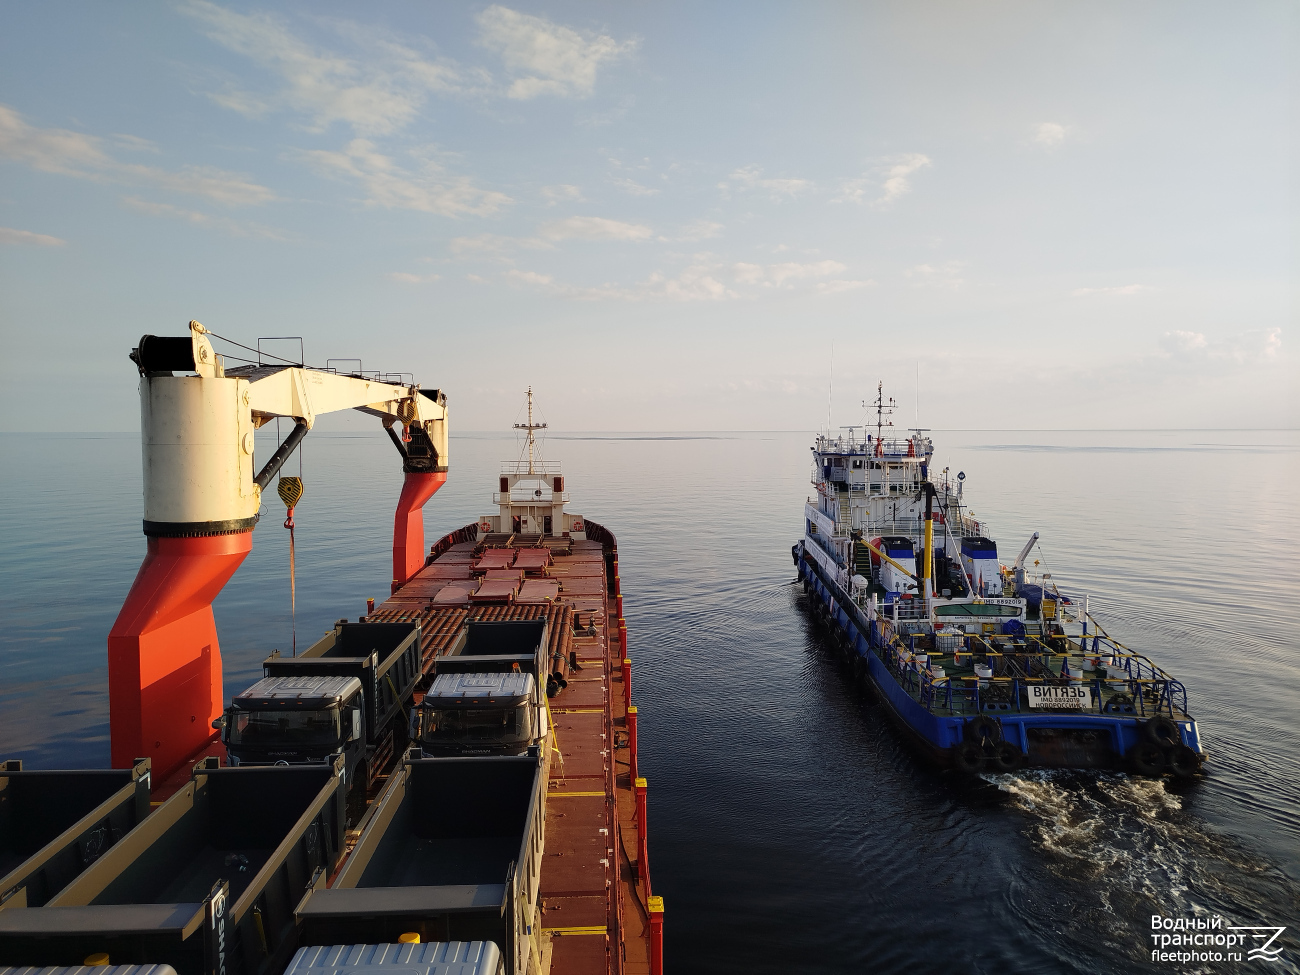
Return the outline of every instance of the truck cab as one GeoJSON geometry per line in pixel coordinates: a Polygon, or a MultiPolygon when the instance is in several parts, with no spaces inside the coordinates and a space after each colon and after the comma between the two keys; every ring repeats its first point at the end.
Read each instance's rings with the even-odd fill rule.
{"type": "Polygon", "coordinates": [[[411,738],[418,742],[424,755],[433,757],[481,755],[522,755],[541,738],[545,712],[537,706],[536,680],[531,673],[513,671],[501,673],[448,673],[437,676],[420,705],[413,713],[411,738]]]}
{"type": "Polygon", "coordinates": [[[416,685],[423,673],[419,626],[412,623],[339,623],[319,641],[296,658],[274,653],[263,662],[264,677],[236,698],[216,722],[231,765],[301,764],[328,761],[331,755],[343,754],[350,816],[363,810],[368,793],[406,746],[407,712],[416,685]]]}
{"type": "Polygon", "coordinates": [[[548,732],[545,689],[539,675],[548,674],[548,630],[545,620],[480,623],[468,623],[445,653],[435,659],[435,680],[410,717],[410,737],[426,757],[501,755],[521,755],[542,742],[548,732]]]}
{"type": "Polygon", "coordinates": [[[353,769],[366,747],[365,705],[361,680],[348,676],[266,676],[234,698],[225,714],[221,730],[230,766],[323,763],[340,752],[345,755],[345,769],[353,769]]]}

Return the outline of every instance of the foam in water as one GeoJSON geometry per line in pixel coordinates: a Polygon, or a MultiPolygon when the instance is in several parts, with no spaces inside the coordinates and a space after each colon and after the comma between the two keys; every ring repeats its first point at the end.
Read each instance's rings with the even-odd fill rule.
{"type": "MultiPolygon", "coordinates": [[[[1184,797],[1169,791],[1164,780],[1134,777],[1121,773],[1091,774],[1065,770],[1031,770],[1019,773],[980,776],[1009,798],[1009,805],[1025,815],[1029,823],[1028,835],[1042,855],[1043,864],[1058,880],[1087,887],[1115,919],[1119,942],[1132,939],[1154,913],[1175,918],[1207,918],[1222,914],[1227,925],[1283,924],[1296,905],[1293,886],[1276,870],[1184,809],[1184,797]]],[[[1274,971],[1299,971],[1293,960],[1283,957],[1274,971]]],[[[1294,940],[1282,938],[1295,957],[1294,940]]]]}

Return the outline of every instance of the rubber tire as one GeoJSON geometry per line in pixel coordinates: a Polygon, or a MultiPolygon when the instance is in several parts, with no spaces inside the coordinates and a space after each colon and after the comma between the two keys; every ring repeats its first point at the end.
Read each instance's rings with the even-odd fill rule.
{"type": "Polygon", "coordinates": [[[1201,762],[1200,757],[1195,750],[1184,744],[1180,744],[1168,750],[1166,758],[1168,768],[1177,778],[1189,778],[1193,776],[1199,771],[1201,762]]]}
{"type": "Polygon", "coordinates": [[[980,715],[966,722],[964,732],[965,740],[969,742],[980,743],[987,739],[990,744],[996,744],[1001,741],[1003,737],[1001,723],[997,720],[987,715],[980,715]]]}
{"type": "Polygon", "coordinates": [[[1024,763],[1025,757],[1018,747],[1009,742],[1003,741],[994,749],[992,761],[995,769],[1002,773],[1008,773],[1016,771],[1024,763]]]}
{"type": "Polygon", "coordinates": [[[951,754],[953,765],[956,770],[969,774],[976,774],[983,768],[984,762],[983,750],[980,745],[972,741],[965,741],[952,747],[951,754]]]}
{"type": "Polygon", "coordinates": [[[1181,737],[1177,724],[1167,716],[1160,715],[1152,718],[1146,722],[1143,728],[1144,735],[1147,740],[1162,748],[1168,749],[1182,744],[1181,737]]]}
{"type": "Polygon", "coordinates": [[[1129,757],[1132,767],[1137,773],[1147,776],[1159,776],[1165,769],[1165,755],[1162,749],[1152,742],[1140,742],[1130,750],[1129,757]]]}

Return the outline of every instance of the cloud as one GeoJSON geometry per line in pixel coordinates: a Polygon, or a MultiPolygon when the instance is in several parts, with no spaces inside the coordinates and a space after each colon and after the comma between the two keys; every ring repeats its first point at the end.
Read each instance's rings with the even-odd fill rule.
{"type": "Polygon", "coordinates": [[[87,178],[102,178],[102,173],[120,165],[102,150],[102,140],[96,137],[61,129],[41,129],[29,125],[18,112],[7,106],[0,104],[0,156],[22,163],[40,171],[87,178]]]}
{"type": "Polygon", "coordinates": [[[67,243],[64,239],[48,235],[7,227],[0,227],[0,244],[36,246],[62,246],[67,243]]]}
{"type": "Polygon", "coordinates": [[[1149,286],[1138,284],[1131,284],[1124,286],[1098,287],[1093,288],[1085,287],[1075,289],[1070,292],[1071,297],[1081,297],[1092,295],[1128,296],[1156,290],[1149,286]]]}
{"type": "Polygon", "coordinates": [[[541,238],[553,241],[573,240],[596,241],[623,241],[632,242],[650,239],[654,235],[648,226],[633,224],[597,217],[576,216],[545,224],[539,228],[538,233],[541,238]]]}
{"type": "Polygon", "coordinates": [[[915,266],[904,271],[904,275],[916,285],[926,287],[936,287],[958,289],[966,282],[961,275],[965,264],[960,261],[950,261],[938,266],[924,264],[915,266]]]}
{"type": "Polygon", "coordinates": [[[543,95],[566,97],[589,97],[594,91],[598,67],[631,53],[638,46],[636,41],[619,42],[611,37],[567,28],[540,17],[521,13],[499,5],[492,5],[476,17],[480,32],[479,44],[501,56],[506,70],[515,77],[506,94],[512,99],[527,100],[543,95]]]}
{"type": "Polygon", "coordinates": [[[824,277],[846,271],[846,266],[832,259],[819,262],[803,264],[790,262],[768,265],[760,265],[744,263],[734,264],[736,282],[770,288],[791,288],[796,282],[811,278],[824,277]]]}
{"type": "Polygon", "coordinates": [[[826,282],[819,282],[816,287],[818,293],[824,295],[832,295],[860,289],[866,287],[874,287],[876,282],[870,279],[860,280],[839,279],[826,282]]]}
{"type": "Polygon", "coordinates": [[[552,285],[553,281],[553,276],[530,271],[520,271],[515,268],[507,272],[508,277],[526,284],[548,287],[552,285]]]}
{"type": "Polygon", "coordinates": [[[477,235],[456,237],[451,240],[449,246],[452,253],[459,257],[472,256],[500,256],[513,249],[520,246],[540,245],[540,242],[534,242],[529,239],[485,233],[477,235]]]}
{"type": "Polygon", "coordinates": [[[556,281],[553,276],[530,271],[512,270],[506,274],[509,279],[522,285],[533,287],[555,296],[584,301],[610,300],[621,301],[663,300],[684,302],[691,301],[713,301],[741,297],[716,277],[717,265],[700,263],[687,267],[674,277],[655,271],[645,280],[631,287],[609,284],[591,287],[568,285],[556,281]]]}
{"type": "Polygon", "coordinates": [[[1252,330],[1218,339],[1210,339],[1203,333],[1184,330],[1165,331],[1159,340],[1157,358],[1185,367],[1198,368],[1208,371],[1218,371],[1243,366],[1264,364],[1282,357],[1282,329],[1277,327],[1264,330],[1252,330]]]}
{"type": "Polygon", "coordinates": [[[660,237],[659,240],[663,242],[692,242],[719,237],[724,229],[724,225],[719,223],[701,219],[692,222],[681,229],[676,237],[660,237]]]}
{"type": "Polygon", "coordinates": [[[284,87],[266,97],[230,86],[209,96],[220,105],[255,119],[282,108],[310,118],[309,129],[322,132],[336,122],[347,124],[358,134],[387,134],[401,129],[415,117],[429,93],[452,93],[483,89],[491,80],[482,72],[465,72],[452,61],[428,58],[390,36],[345,21],[334,21],[335,30],[368,50],[363,60],[315,48],[293,34],[283,19],[271,13],[239,13],[203,0],[192,0],[179,8],[205,25],[207,36],[220,45],[251,60],[280,77],[284,87]]]}
{"type": "Polygon", "coordinates": [[[916,172],[931,165],[929,157],[919,153],[908,153],[882,160],[862,177],[844,181],[841,185],[841,193],[831,202],[849,202],[869,205],[876,208],[886,207],[910,191],[911,187],[910,177],[916,172]]]}
{"type": "Polygon", "coordinates": [[[120,162],[104,150],[104,139],[63,129],[44,129],[30,125],[19,112],[0,104],[0,158],[7,158],[41,171],[95,181],[146,185],[152,188],[199,196],[227,206],[257,205],[277,199],[273,191],[241,175],[206,166],[190,166],[177,170],[120,162]]]}
{"type": "Polygon", "coordinates": [[[418,284],[435,282],[441,279],[441,275],[434,273],[422,275],[406,272],[390,272],[385,276],[389,279],[400,283],[409,284],[418,284]]]}
{"type": "Polygon", "coordinates": [[[289,239],[284,233],[275,229],[254,223],[237,221],[226,217],[212,215],[179,207],[170,204],[144,200],[137,197],[129,196],[122,198],[121,202],[131,209],[154,216],[159,216],[182,220],[194,225],[219,229],[236,237],[268,239],[282,241],[289,239]]]}
{"type": "Polygon", "coordinates": [[[157,154],[161,151],[155,142],[127,134],[115,133],[109,137],[115,148],[127,151],[148,152],[157,154]]]}
{"type": "Polygon", "coordinates": [[[1047,149],[1053,149],[1059,146],[1066,140],[1068,132],[1067,127],[1057,123],[1049,122],[1042,122],[1036,126],[1032,138],[1033,142],[1047,149]]]}
{"type": "Polygon", "coordinates": [[[584,200],[579,186],[567,184],[561,184],[542,187],[541,194],[549,207],[561,202],[579,202],[584,200]]]}
{"type": "Polygon", "coordinates": [[[599,217],[575,216],[542,224],[532,237],[515,237],[488,233],[454,238],[450,243],[450,250],[458,257],[486,257],[509,260],[508,254],[515,249],[548,250],[565,241],[605,241],[638,242],[653,239],[653,233],[650,227],[599,217]]]}
{"type": "Polygon", "coordinates": [[[648,187],[638,183],[632,179],[615,177],[612,181],[614,185],[628,193],[635,196],[646,196],[659,194],[660,190],[657,188],[648,187]]]}
{"type": "Polygon", "coordinates": [[[406,209],[453,217],[490,215],[497,212],[514,201],[503,193],[480,188],[468,177],[451,175],[432,158],[413,151],[418,169],[414,173],[398,165],[393,158],[378,151],[371,141],[357,138],[349,142],[342,151],[315,150],[304,152],[303,156],[324,175],[354,179],[364,187],[368,204],[394,209],[406,209]]]}
{"type": "MultiPolygon", "coordinates": [[[[745,299],[747,288],[750,296],[756,296],[759,289],[793,290],[798,283],[843,272],[846,266],[833,260],[806,264],[789,263],[768,265],[739,263],[727,264],[705,255],[698,255],[690,264],[675,275],[657,271],[634,285],[607,284],[596,286],[577,286],[559,282],[552,275],[531,271],[512,270],[506,273],[507,279],[519,285],[532,287],[554,296],[586,301],[607,300],[636,302],[647,301],[665,301],[684,302],[745,299]]],[[[831,294],[869,285],[875,282],[832,281],[817,282],[819,294],[831,294]]]]}
{"type": "Polygon", "coordinates": [[[726,193],[734,189],[743,191],[762,190],[769,192],[774,200],[779,201],[783,198],[791,198],[814,187],[813,181],[800,178],[762,178],[762,171],[756,164],[735,170],[717,185],[726,193]]]}
{"type": "Polygon", "coordinates": [[[623,120],[629,113],[636,103],[635,96],[625,95],[615,107],[602,112],[596,112],[575,119],[576,123],[583,126],[596,127],[610,125],[623,120]]]}

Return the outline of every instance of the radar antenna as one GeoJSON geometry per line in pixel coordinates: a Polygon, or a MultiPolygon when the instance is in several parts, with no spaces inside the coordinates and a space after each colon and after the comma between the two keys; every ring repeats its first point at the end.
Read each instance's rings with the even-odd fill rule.
{"type": "Polygon", "coordinates": [[[533,392],[530,385],[527,391],[528,415],[528,422],[524,424],[514,424],[514,429],[528,430],[528,458],[529,462],[528,471],[529,476],[535,474],[534,463],[534,431],[547,428],[547,423],[533,423],[533,392]]]}
{"type": "Polygon", "coordinates": [[[883,428],[893,426],[892,420],[885,419],[892,414],[895,408],[895,402],[892,397],[887,400],[883,397],[883,380],[878,385],[878,394],[874,403],[863,403],[864,408],[874,407],[877,414],[877,429],[876,440],[880,441],[883,428]]]}

